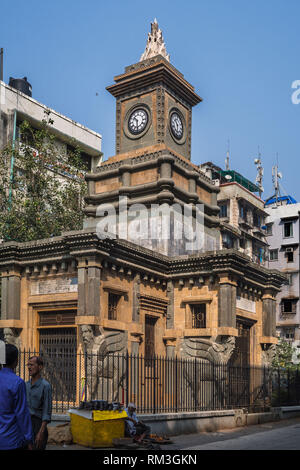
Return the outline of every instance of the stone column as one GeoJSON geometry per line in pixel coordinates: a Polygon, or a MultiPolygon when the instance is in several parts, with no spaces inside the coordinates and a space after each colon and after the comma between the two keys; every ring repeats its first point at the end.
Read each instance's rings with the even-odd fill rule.
{"type": "Polygon", "coordinates": [[[133,297],[132,316],[132,321],[135,322],[139,322],[140,314],[139,316],[140,304],[140,274],[136,274],[133,281],[133,297]]]}
{"type": "Polygon", "coordinates": [[[3,273],[1,277],[1,319],[7,319],[7,304],[8,286],[8,276],[7,276],[3,273]]]}
{"type": "Polygon", "coordinates": [[[170,359],[175,358],[175,350],[176,346],[172,340],[168,340],[166,343],[166,355],[167,359],[170,359]]]}
{"type": "Polygon", "coordinates": [[[171,330],[174,326],[174,286],[173,281],[168,281],[167,286],[167,296],[169,300],[169,303],[167,307],[167,313],[166,328],[171,330]]]}
{"type": "Polygon", "coordinates": [[[86,284],[87,280],[86,261],[85,259],[78,259],[78,266],[77,270],[78,274],[78,294],[77,311],[77,315],[80,316],[86,315],[86,284]]]}
{"type": "Polygon", "coordinates": [[[101,264],[97,257],[91,257],[87,259],[78,259],[78,266],[78,316],[89,316],[100,317],[100,288],[101,268],[101,264]]]}
{"type": "Polygon", "coordinates": [[[166,163],[162,163],[160,169],[160,177],[163,178],[171,178],[172,176],[172,171],[171,164],[168,162],[164,162],[166,163]]]}
{"type": "Polygon", "coordinates": [[[263,332],[263,336],[268,337],[276,337],[276,300],[274,296],[271,291],[265,291],[265,292],[262,298],[262,312],[263,332]]]}
{"type": "Polygon", "coordinates": [[[92,316],[100,316],[101,312],[100,311],[100,287],[101,269],[102,267],[100,262],[96,257],[88,259],[87,278],[88,283],[87,288],[87,315],[92,316]]]}
{"type": "Polygon", "coordinates": [[[188,189],[190,193],[193,193],[193,195],[197,193],[197,181],[199,177],[198,173],[197,173],[193,171],[189,171],[188,174],[188,189]]]}
{"type": "Polygon", "coordinates": [[[19,268],[14,266],[2,274],[1,291],[1,319],[5,319],[20,320],[20,307],[21,285],[21,279],[20,272],[19,268]]]}
{"type": "Polygon", "coordinates": [[[237,286],[235,282],[230,279],[226,276],[220,276],[219,284],[218,307],[218,327],[236,327],[236,290],[237,286]]]}
{"type": "Polygon", "coordinates": [[[131,353],[132,355],[136,355],[136,357],[139,353],[139,341],[134,340],[136,341],[131,341],[131,353]]]}
{"type": "Polygon", "coordinates": [[[131,175],[129,171],[124,171],[122,174],[122,185],[126,187],[132,186],[131,185],[131,175]]]}
{"type": "Polygon", "coordinates": [[[166,155],[162,155],[159,159],[160,167],[160,178],[165,179],[171,179],[172,177],[172,165],[174,161],[174,159],[171,155],[167,154],[164,154],[166,155]]]}

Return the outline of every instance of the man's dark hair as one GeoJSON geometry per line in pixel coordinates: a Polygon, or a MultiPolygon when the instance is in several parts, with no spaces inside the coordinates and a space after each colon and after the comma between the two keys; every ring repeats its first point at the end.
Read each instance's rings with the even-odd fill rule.
{"type": "Polygon", "coordinates": [[[5,346],[6,362],[6,366],[10,367],[15,364],[18,360],[18,351],[17,347],[11,344],[6,344],[5,346]]]}
{"type": "Polygon", "coordinates": [[[39,366],[43,366],[44,364],[43,360],[41,356],[33,356],[28,359],[30,360],[35,359],[37,363],[39,366]]]}

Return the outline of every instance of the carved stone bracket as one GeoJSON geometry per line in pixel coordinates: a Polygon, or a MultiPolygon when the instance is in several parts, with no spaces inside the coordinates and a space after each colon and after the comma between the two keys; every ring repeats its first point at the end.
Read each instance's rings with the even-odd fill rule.
{"type": "Polygon", "coordinates": [[[130,333],[131,337],[131,340],[134,341],[138,342],[140,345],[143,341],[143,333],[136,332],[132,332],[130,333]]]}
{"type": "Polygon", "coordinates": [[[172,336],[165,336],[163,337],[163,341],[164,341],[166,346],[174,346],[174,347],[176,346],[176,342],[177,338],[172,336]]]}

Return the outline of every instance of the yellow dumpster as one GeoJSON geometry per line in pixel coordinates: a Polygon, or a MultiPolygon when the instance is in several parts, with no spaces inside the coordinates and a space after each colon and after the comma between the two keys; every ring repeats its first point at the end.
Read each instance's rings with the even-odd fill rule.
{"type": "Polygon", "coordinates": [[[113,447],[113,439],[124,437],[125,423],[127,416],[126,411],[117,411],[79,410],[73,409],[68,411],[70,415],[71,425],[71,431],[74,443],[85,446],[94,448],[103,447],[113,447]]]}

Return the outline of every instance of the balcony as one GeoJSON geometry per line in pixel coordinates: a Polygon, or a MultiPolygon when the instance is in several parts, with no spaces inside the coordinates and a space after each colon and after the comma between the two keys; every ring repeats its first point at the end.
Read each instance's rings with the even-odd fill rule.
{"type": "Polygon", "coordinates": [[[247,229],[252,229],[253,227],[252,221],[251,221],[247,219],[245,219],[241,217],[239,217],[238,221],[239,225],[240,225],[247,229]]]}
{"type": "Polygon", "coordinates": [[[264,229],[261,229],[263,228],[259,226],[255,226],[253,229],[253,234],[256,234],[260,236],[265,236],[266,234],[264,229]]]}

